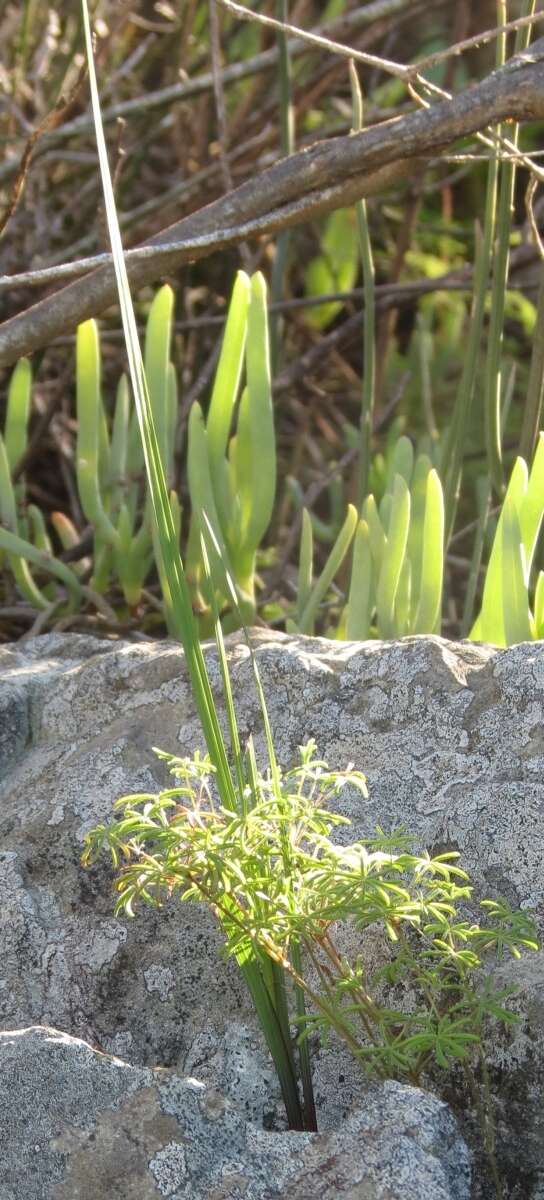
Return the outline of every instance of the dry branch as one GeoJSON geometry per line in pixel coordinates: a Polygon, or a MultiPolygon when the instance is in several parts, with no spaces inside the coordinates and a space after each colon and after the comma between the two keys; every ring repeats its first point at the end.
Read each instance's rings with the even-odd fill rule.
{"type": "MultiPolygon", "coordinates": [[[[361,133],[327,140],[282,160],[209,205],[165,229],[145,243],[156,250],[150,256],[127,263],[131,285],[135,288],[151,283],[185,261],[194,260],[243,239],[271,233],[385,189],[392,182],[421,168],[422,162],[489,125],[507,120],[524,121],[544,118],[544,37],[479,83],[451,99],[437,103],[427,109],[381,123],[361,133]],[[161,251],[161,242],[176,247],[161,251]]],[[[80,321],[97,314],[114,302],[116,293],[113,269],[107,265],[63,288],[0,326],[0,366],[8,365],[64,333],[72,331],[80,321]]]]}

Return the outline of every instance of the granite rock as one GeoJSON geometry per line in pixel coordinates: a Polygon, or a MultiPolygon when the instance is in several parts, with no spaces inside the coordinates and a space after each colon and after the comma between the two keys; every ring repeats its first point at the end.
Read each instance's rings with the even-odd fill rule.
{"type": "Polygon", "coordinates": [[[339,1130],[319,1134],[267,1132],[248,1121],[242,1107],[194,1077],[183,1077],[173,1069],[136,1067],[92,1049],[87,1043],[44,1026],[0,1033],[0,1200],[143,1200],[311,1200],[422,1200],[469,1200],[470,1158],[447,1105],[428,1093],[393,1082],[369,1087],[363,1110],[352,1113],[339,1130]]]}
{"type": "MultiPolygon", "coordinates": [[[[152,745],[179,754],[204,748],[180,650],[171,643],[121,643],[54,634],[0,649],[0,709],[4,719],[0,740],[3,773],[0,786],[0,1028],[48,1024],[142,1068],[169,1067],[219,1089],[243,1107],[246,1118],[258,1126],[274,1124],[278,1092],[243,985],[232,962],[218,964],[219,935],[208,913],[196,907],[167,907],[159,914],[147,909],[133,923],[112,918],[111,871],[106,861],[87,872],[78,863],[84,835],[96,823],[110,819],[112,802],[122,793],[156,789],[166,782],[164,766],[152,756],[152,745]]],[[[346,788],[338,804],[352,822],[349,839],[403,824],[423,849],[458,849],[480,895],[504,895],[513,903],[544,913],[544,728],[544,646],[535,643],[504,650],[425,637],[394,643],[338,643],[258,632],[253,639],[281,762],[292,764],[299,744],[314,736],[322,755],[337,768],[352,762],[368,776],[369,800],[346,788]]],[[[522,986],[516,1004],[524,1018],[513,1034],[496,1038],[490,1067],[498,1108],[498,1150],[510,1200],[542,1200],[544,1185],[544,972],[541,954],[514,965],[506,961],[500,971],[522,986]]],[[[333,1044],[316,1062],[316,1082],[321,1128],[336,1128],[361,1094],[359,1073],[341,1049],[333,1044]]],[[[229,641],[230,662],[241,736],[253,733],[262,756],[264,745],[247,648],[236,636],[229,641]]],[[[220,677],[214,648],[205,650],[214,689],[220,704],[220,677]]]]}

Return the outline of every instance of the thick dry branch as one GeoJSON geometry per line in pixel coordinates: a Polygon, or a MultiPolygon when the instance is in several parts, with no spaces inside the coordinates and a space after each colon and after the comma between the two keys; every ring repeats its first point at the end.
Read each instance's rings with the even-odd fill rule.
{"type": "MultiPolygon", "coordinates": [[[[358,134],[333,138],[279,161],[233,191],[155,235],[145,244],[156,251],[149,257],[126,263],[133,288],[151,283],[181,263],[199,258],[227,245],[252,237],[271,233],[382,190],[401,177],[422,168],[420,163],[491,124],[507,120],[524,121],[544,118],[544,39],[540,39],[526,52],[455,98],[380,124],[358,134]],[[161,243],[167,242],[170,249],[161,251],[161,243]]],[[[63,288],[0,326],[0,366],[8,365],[63,333],[72,331],[79,322],[104,310],[116,300],[114,271],[107,265],[63,288]]]]}

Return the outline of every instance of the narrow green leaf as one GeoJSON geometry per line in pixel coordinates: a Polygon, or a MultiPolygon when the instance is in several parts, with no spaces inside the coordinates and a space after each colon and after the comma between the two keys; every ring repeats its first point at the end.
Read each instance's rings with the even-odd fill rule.
{"type": "Polygon", "coordinates": [[[88,520],[115,546],[118,542],[116,531],[104,508],[100,487],[99,453],[100,449],[100,430],[103,413],[100,392],[100,352],[97,326],[95,321],[89,320],[78,327],[76,345],[76,386],[78,426],[77,431],[76,466],[79,496],[83,510],[88,520]]]}
{"type": "Polygon", "coordinates": [[[534,554],[544,514],[544,433],[540,433],[538,439],[525,495],[521,502],[519,510],[519,518],[522,541],[525,549],[527,568],[530,573],[534,554]]]}
{"type": "Polygon", "coordinates": [[[544,571],[539,571],[535,591],[534,606],[535,637],[541,640],[544,636],[544,571]]]}
{"type": "Polygon", "coordinates": [[[244,271],[238,271],[229,307],[220,356],[216,372],[206,424],[212,479],[226,455],[235,404],[237,399],[244,360],[247,328],[247,317],[250,294],[250,279],[244,271]]]}
{"type": "Polygon", "coordinates": [[[77,578],[67,565],[31,544],[16,534],[0,527],[0,547],[10,555],[10,561],[18,585],[28,599],[39,608],[47,608],[50,602],[37,587],[27,572],[23,572],[19,565],[20,559],[32,563],[47,573],[54,575],[67,587],[74,608],[78,608],[81,598],[81,587],[77,578]]]}
{"type": "Polygon", "coordinates": [[[270,370],[266,292],[266,285],[262,275],[258,273],[251,278],[251,294],[248,315],[246,353],[247,387],[240,405],[237,438],[237,481],[240,491],[242,515],[242,536],[249,550],[256,551],[268,527],[272,515],[276,485],[276,453],[270,370]]]}
{"type": "MultiPolygon", "coordinates": [[[[206,427],[201,407],[196,401],[191,408],[188,426],[188,446],[187,465],[189,489],[193,514],[199,523],[201,531],[205,532],[203,521],[204,513],[211,526],[218,549],[218,553],[213,550],[212,567],[212,576],[217,587],[224,574],[221,561],[231,570],[229,559],[218,516],[211,476],[206,427]]],[[[221,581],[219,585],[224,594],[224,585],[221,581]]]]}
{"type": "Polygon", "coordinates": [[[300,633],[308,633],[313,627],[313,623],[320,604],[325,597],[338,571],[348,550],[357,526],[357,511],[353,505],[348,505],[348,510],[344,523],[332,548],[321,573],[315,584],[302,612],[299,627],[300,633]]]}
{"type": "Polygon", "coordinates": [[[503,618],[505,645],[512,645],[533,639],[528,599],[528,577],[525,552],[521,538],[520,524],[514,501],[510,500],[504,504],[502,527],[502,537],[503,541],[502,564],[503,569],[502,592],[503,618]]]}
{"type": "Polygon", "coordinates": [[[32,381],[32,370],[29,360],[22,358],[17,364],[12,374],[8,388],[8,392],[4,436],[6,450],[10,471],[14,470],[26,450],[27,440],[28,423],[30,412],[32,381]]]}
{"type": "Polygon", "coordinates": [[[393,492],[396,475],[400,475],[404,479],[408,487],[410,487],[414,465],[414,451],[412,441],[405,435],[401,435],[396,442],[389,464],[386,487],[386,491],[393,492]]]}
{"type": "Polygon", "coordinates": [[[386,547],[386,536],[377,508],[374,497],[371,493],[366,499],[363,505],[362,514],[362,518],[366,521],[369,531],[370,545],[376,569],[378,576],[381,568],[386,547]]]}
{"type": "Polygon", "coordinates": [[[376,599],[380,637],[393,638],[397,635],[395,621],[395,603],[398,586],[406,549],[410,517],[410,492],[403,476],[396,475],[394,483],[390,516],[385,550],[377,587],[376,599]]]}
{"type": "Polygon", "coordinates": [[[443,493],[438,473],[433,468],[427,475],[425,512],[423,530],[423,542],[421,563],[420,596],[413,628],[414,634],[435,633],[440,627],[440,619],[444,566],[444,524],[445,518],[443,493]]]}
{"type": "MultiPolygon", "coordinates": [[[[117,217],[102,123],[93,55],[91,30],[86,0],[82,0],[82,8],[93,112],[106,205],[106,210],[132,382],[136,403],[152,503],[158,555],[161,563],[161,580],[165,581],[185,653],[194,695],[210,757],[215,768],[218,787],[223,805],[229,807],[236,802],[234,785],[229,766],[226,748],[192,611],[190,595],[180,556],[161,455],[156,435],[138,337],[117,217]]],[[[274,1059],[290,1122],[294,1128],[302,1128],[303,1122],[292,1058],[290,1031],[281,1022],[265,985],[257,958],[247,948],[238,953],[238,961],[252,995],[266,1039],[274,1059]]]]}
{"type": "Polygon", "coordinates": [[[367,522],[361,519],[358,523],[354,539],[353,554],[353,560],[348,598],[347,615],[345,635],[346,640],[352,641],[368,639],[370,631],[373,564],[370,543],[370,536],[367,522]]]}
{"type": "Polygon", "coordinates": [[[126,484],[127,467],[128,433],[130,405],[130,398],[127,379],[123,373],[119,382],[117,390],[111,441],[110,459],[111,481],[114,487],[119,489],[126,484]]]}
{"type": "Polygon", "coordinates": [[[409,558],[405,555],[401,569],[395,601],[395,611],[394,616],[395,626],[397,631],[396,637],[403,637],[410,632],[411,592],[412,594],[412,570],[409,558]]]}
{"type": "Polygon", "coordinates": [[[489,562],[486,572],[481,611],[470,635],[471,640],[477,639],[499,646],[507,645],[505,639],[503,589],[505,580],[503,560],[503,532],[504,516],[507,504],[511,505],[516,513],[519,514],[522,502],[526,494],[528,478],[527,468],[524,460],[518,457],[514,465],[496,530],[489,562]]]}
{"type": "Polygon", "coordinates": [[[311,518],[308,510],[304,507],[302,515],[302,520],[298,575],[297,600],[297,623],[299,622],[311,592],[313,577],[313,530],[311,518]]]}
{"type": "Polygon", "coordinates": [[[411,565],[412,575],[411,614],[411,625],[413,625],[420,598],[424,537],[424,528],[427,494],[427,483],[428,475],[432,465],[427,454],[419,454],[414,467],[411,489],[411,511],[409,533],[406,553],[411,565]]]}
{"type": "Polygon", "coordinates": [[[155,295],[147,318],[144,355],[144,366],[159,449],[165,472],[168,478],[168,468],[173,448],[169,442],[170,426],[170,376],[169,372],[170,358],[170,347],[174,299],[172,288],[165,284],[155,295]]]}

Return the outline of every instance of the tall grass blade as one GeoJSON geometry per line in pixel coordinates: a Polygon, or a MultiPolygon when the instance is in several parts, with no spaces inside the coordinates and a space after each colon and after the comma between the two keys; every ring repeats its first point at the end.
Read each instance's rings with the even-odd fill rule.
{"type": "MultiPolygon", "coordinates": [[[[94,123],[96,132],[106,211],[132,385],[134,393],[157,534],[157,547],[162,565],[162,576],[167,584],[178,623],[194,696],[209,754],[216,771],[216,778],[223,806],[235,810],[240,802],[229,766],[227,752],[192,611],[190,596],[181,558],[160,450],[155,429],[130,292],[114,199],[102,123],[93,55],[91,28],[86,0],[82,0],[82,7],[94,123]]],[[[254,953],[240,952],[238,961],[253,999],[280,1081],[289,1121],[293,1128],[303,1128],[303,1120],[293,1067],[289,1027],[275,1007],[254,953]]]]}
{"type": "Polygon", "coordinates": [[[348,600],[348,608],[345,632],[345,639],[351,641],[359,640],[363,641],[369,638],[372,606],[372,573],[373,569],[369,530],[366,520],[361,519],[358,524],[354,539],[353,560],[348,600]]]}
{"type": "Polygon", "coordinates": [[[407,545],[411,506],[410,493],[405,479],[397,474],[394,484],[389,522],[387,528],[386,543],[377,588],[376,596],[378,619],[381,635],[386,638],[396,637],[395,602],[407,545]]]}
{"type": "Polygon", "coordinates": [[[444,506],[442,489],[436,469],[431,469],[427,475],[426,496],[420,581],[420,595],[413,630],[415,634],[439,631],[444,564],[444,506]]]}
{"type": "MultiPolygon", "coordinates": [[[[376,369],[375,354],[375,275],[371,241],[365,200],[360,200],[356,205],[356,211],[359,245],[363,276],[364,303],[363,350],[363,376],[357,491],[357,504],[360,513],[363,501],[368,491],[375,396],[376,369]]],[[[362,93],[354,61],[350,59],[349,68],[352,99],[352,132],[360,132],[363,128],[364,114],[362,93]]]]}

